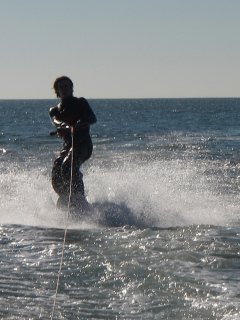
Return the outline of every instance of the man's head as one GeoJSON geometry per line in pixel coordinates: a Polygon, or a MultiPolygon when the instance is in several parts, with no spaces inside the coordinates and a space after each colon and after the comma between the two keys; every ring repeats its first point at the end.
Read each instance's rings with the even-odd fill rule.
{"type": "Polygon", "coordinates": [[[60,76],[62,77],[58,77],[54,82],[53,87],[57,96],[57,97],[64,98],[68,97],[73,95],[73,83],[71,79],[66,76],[60,76]]]}

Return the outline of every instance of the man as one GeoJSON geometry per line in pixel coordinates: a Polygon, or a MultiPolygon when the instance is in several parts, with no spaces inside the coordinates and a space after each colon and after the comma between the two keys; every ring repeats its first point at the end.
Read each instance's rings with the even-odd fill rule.
{"type": "Polygon", "coordinates": [[[57,127],[57,133],[64,141],[63,147],[58,158],[54,162],[52,172],[52,185],[55,191],[59,195],[58,204],[59,207],[66,207],[69,203],[75,209],[84,210],[87,204],[84,192],[84,186],[80,169],[81,164],[83,163],[91,157],[93,148],[90,132],[90,125],[96,123],[96,117],[86,99],[82,98],[77,98],[73,96],[73,83],[71,79],[63,75],[55,80],[53,87],[58,98],[60,98],[60,102],[57,106],[50,108],[49,114],[53,122],[57,127]],[[69,196],[71,190],[71,199],[69,196]]]}

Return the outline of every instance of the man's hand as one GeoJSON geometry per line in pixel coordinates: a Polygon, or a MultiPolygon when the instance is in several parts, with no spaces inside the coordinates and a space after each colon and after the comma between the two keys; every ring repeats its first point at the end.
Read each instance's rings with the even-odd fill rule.
{"type": "Polygon", "coordinates": [[[64,127],[60,127],[57,129],[57,133],[60,138],[65,139],[69,137],[71,133],[71,128],[68,126],[62,126],[64,127]]]}

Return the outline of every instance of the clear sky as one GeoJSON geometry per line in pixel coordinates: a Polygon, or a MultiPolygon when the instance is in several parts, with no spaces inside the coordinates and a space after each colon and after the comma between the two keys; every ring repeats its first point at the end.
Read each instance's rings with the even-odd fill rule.
{"type": "Polygon", "coordinates": [[[0,61],[0,99],[19,98],[56,98],[52,89],[52,83],[57,76],[68,75],[75,84],[75,95],[90,98],[150,98],[173,97],[240,97],[240,0],[0,0],[0,36],[1,40],[0,61]]]}

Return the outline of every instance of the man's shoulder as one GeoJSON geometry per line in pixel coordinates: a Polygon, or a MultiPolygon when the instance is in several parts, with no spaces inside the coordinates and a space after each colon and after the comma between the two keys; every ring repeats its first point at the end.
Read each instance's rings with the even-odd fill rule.
{"type": "Polygon", "coordinates": [[[86,98],[82,97],[76,98],[78,100],[76,100],[78,105],[83,108],[85,107],[86,108],[90,107],[89,106],[89,104],[86,98]]]}
{"type": "Polygon", "coordinates": [[[86,98],[82,97],[77,97],[79,98],[75,98],[81,103],[88,103],[86,98]]]}

